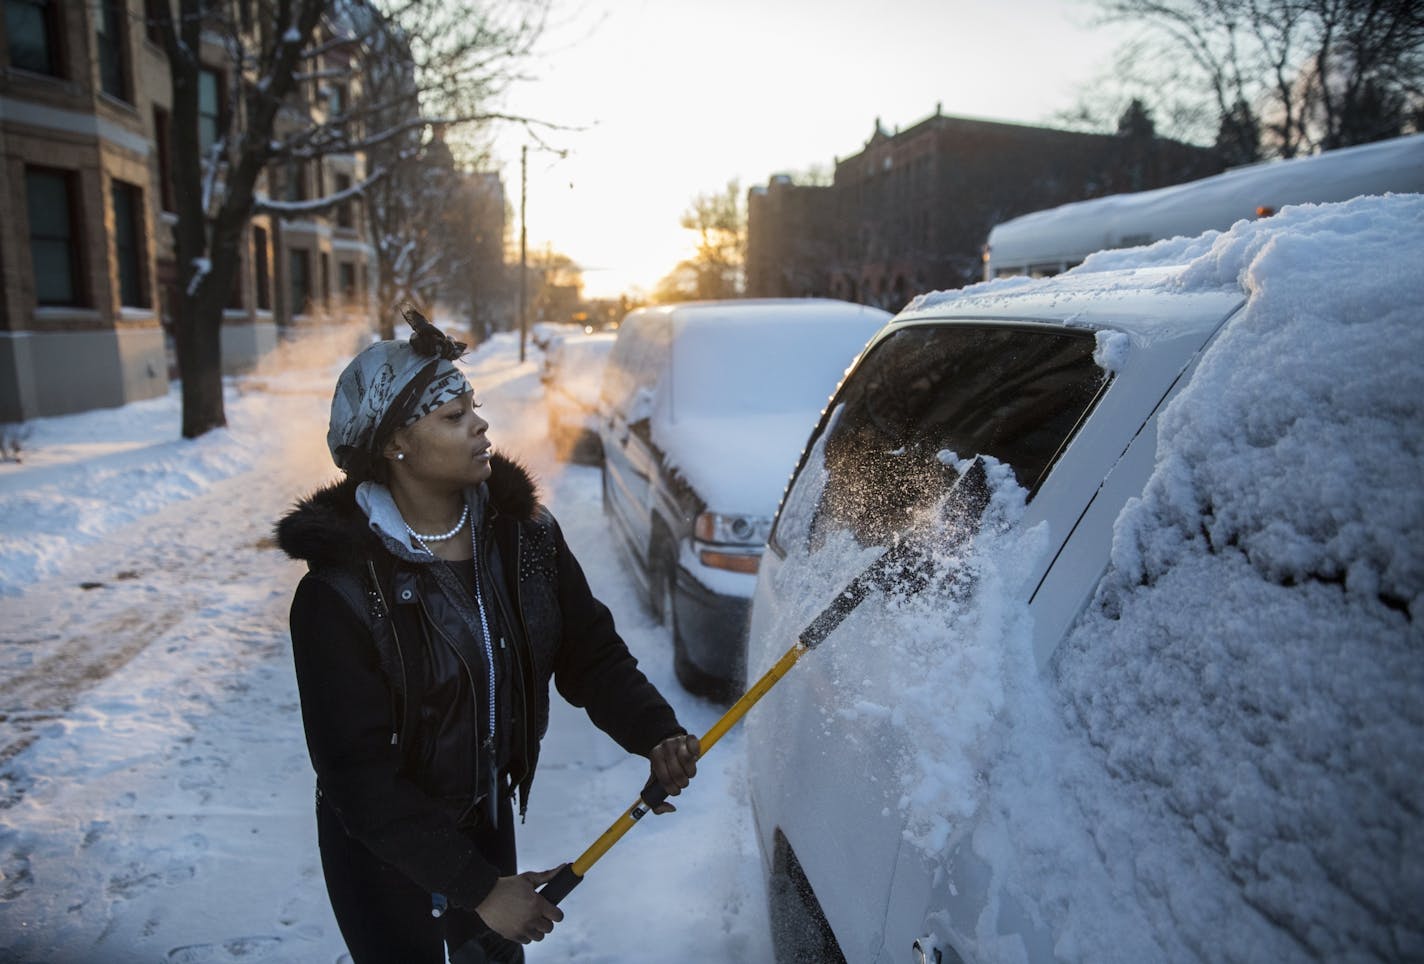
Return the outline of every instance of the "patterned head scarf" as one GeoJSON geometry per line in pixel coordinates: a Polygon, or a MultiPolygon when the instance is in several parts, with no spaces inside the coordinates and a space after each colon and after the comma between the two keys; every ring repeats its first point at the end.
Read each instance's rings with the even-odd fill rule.
{"type": "Polygon", "coordinates": [[[375,457],[375,449],[397,429],[408,426],[445,403],[472,390],[466,378],[454,365],[467,346],[448,337],[411,306],[402,312],[415,331],[407,343],[394,340],[376,342],[359,353],[340,374],[332,400],[327,443],[337,467],[347,469],[355,453],[362,452],[375,457]]]}

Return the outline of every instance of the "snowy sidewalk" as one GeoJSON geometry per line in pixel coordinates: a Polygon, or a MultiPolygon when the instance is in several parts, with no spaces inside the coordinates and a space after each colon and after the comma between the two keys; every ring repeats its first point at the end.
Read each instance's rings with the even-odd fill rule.
{"type": "MultiPolygon", "coordinates": [[[[228,386],[229,429],[193,442],[178,442],[175,397],[35,424],[25,464],[0,468],[0,835],[0,962],[339,961],[345,952],[327,904],[314,839],[312,791],[286,632],[286,609],[302,568],[272,547],[270,525],[292,500],[332,475],[323,440],[331,367],[237,378],[228,386]]],[[[742,788],[742,743],[735,733],[722,742],[674,816],[644,821],[563,904],[569,916],[549,940],[530,949],[530,961],[757,961],[770,959],[759,863],[742,788]]],[[[468,367],[497,444],[530,461],[599,595],[609,604],[644,668],[693,731],[705,731],[722,709],[684,695],[674,681],[665,633],[646,616],[609,544],[600,509],[597,471],[555,463],[544,435],[544,413],[533,359],[520,366],[512,339],[484,346],[468,367]]],[[[558,702],[521,845],[521,865],[536,869],[574,858],[630,802],[646,776],[646,763],[626,757],[578,713],[558,702]]]]}

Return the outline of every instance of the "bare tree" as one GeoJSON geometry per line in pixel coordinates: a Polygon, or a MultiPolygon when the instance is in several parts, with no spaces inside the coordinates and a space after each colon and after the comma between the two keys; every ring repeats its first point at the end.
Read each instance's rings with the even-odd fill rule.
{"type": "Polygon", "coordinates": [[[744,289],[747,220],[743,193],[739,182],[733,179],[723,191],[699,194],[680,218],[680,226],[697,234],[697,247],[693,257],[681,263],[658,284],[655,296],[660,300],[679,300],[679,294],[701,299],[718,299],[738,297],[744,289]]]}
{"type": "MultiPolygon", "coordinates": [[[[1205,141],[1214,132],[1231,160],[1252,159],[1259,153],[1243,140],[1257,132],[1267,153],[1285,157],[1398,135],[1424,96],[1424,8],[1414,0],[1098,0],[1106,20],[1141,25],[1143,34],[1121,53],[1115,68],[1116,77],[1170,122],[1162,126],[1175,135],[1205,141]],[[1195,103],[1196,121],[1181,109],[1195,103]],[[1176,125],[1187,119],[1186,131],[1176,125]]],[[[1085,104],[1077,113],[1103,121],[1102,111],[1085,104]]]]}
{"type": "Polygon", "coordinates": [[[1319,148],[1326,149],[1370,142],[1399,134],[1410,106],[1424,104],[1424,8],[1415,0],[1329,0],[1317,0],[1319,39],[1312,65],[1304,79],[1310,102],[1303,123],[1315,134],[1319,148]]]}
{"type": "MultiPolygon", "coordinates": [[[[474,263],[487,246],[476,240],[505,219],[502,201],[497,209],[468,184],[463,169],[479,167],[488,156],[469,135],[452,145],[446,139],[460,121],[499,119],[484,108],[515,80],[542,31],[547,0],[522,0],[518,3],[468,5],[450,0],[440,3],[407,1],[400,18],[383,18],[368,34],[362,57],[363,84],[367,91],[362,123],[394,132],[392,136],[373,144],[366,153],[373,166],[391,173],[367,192],[366,214],[377,257],[381,334],[391,338],[394,306],[407,300],[428,309],[437,297],[470,298],[475,275],[486,281],[482,293],[501,297],[503,278],[490,277],[489,265],[474,263]]],[[[503,237],[486,239],[502,245],[503,237]]]]}
{"type": "Polygon", "coordinates": [[[530,303],[536,319],[546,321],[569,322],[582,302],[583,277],[581,266],[570,256],[546,246],[542,251],[537,250],[531,254],[528,260],[530,303]]]}
{"type": "Polygon", "coordinates": [[[652,302],[658,304],[667,304],[699,299],[699,280],[697,272],[690,259],[680,262],[666,275],[657,282],[650,297],[652,302]]]}
{"type": "Polygon", "coordinates": [[[510,212],[500,176],[495,171],[460,172],[454,194],[446,206],[443,225],[446,272],[441,283],[441,301],[465,317],[472,345],[495,330],[510,327],[516,316],[516,270],[506,263],[506,227],[510,222],[510,212]]]}
{"type": "Polygon", "coordinates": [[[547,0],[497,0],[477,5],[448,0],[161,0],[148,5],[151,26],[166,52],[173,91],[170,140],[177,221],[173,229],[179,277],[175,310],[175,338],[183,402],[182,435],[193,438],[224,424],[220,343],[222,309],[232,288],[248,223],[256,211],[282,217],[311,216],[363,195],[419,154],[424,132],[433,124],[479,124],[510,117],[487,109],[489,103],[525,62],[542,26],[547,0]],[[278,201],[268,188],[278,172],[298,172],[332,154],[379,154],[363,181],[343,191],[278,201]],[[209,51],[216,45],[231,107],[215,116],[199,100],[209,51]],[[354,76],[371,86],[352,83],[350,99],[323,101],[318,92],[354,76]],[[381,84],[387,74],[400,82],[381,84]]]}

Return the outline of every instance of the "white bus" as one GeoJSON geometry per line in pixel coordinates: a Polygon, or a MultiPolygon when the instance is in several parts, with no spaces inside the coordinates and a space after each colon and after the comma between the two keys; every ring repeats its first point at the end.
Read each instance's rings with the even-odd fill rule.
{"type": "Polygon", "coordinates": [[[1100,250],[1138,246],[1177,236],[1195,236],[1209,229],[1224,230],[1239,220],[1268,216],[1287,204],[1341,201],[1368,194],[1424,192],[1424,134],[1418,134],[1286,161],[1267,162],[1230,170],[1215,176],[1164,188],[1076,202],[1014,218],[992,228],[984,252],[985,280],[1012,275],[1051,276],[1079,264],[1087,255],[1100,250]]]}

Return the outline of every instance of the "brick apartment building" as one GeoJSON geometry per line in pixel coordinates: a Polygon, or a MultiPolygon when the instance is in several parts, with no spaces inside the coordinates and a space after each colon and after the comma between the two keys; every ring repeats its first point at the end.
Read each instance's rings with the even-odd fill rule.
{"type": "Polygon", "coordinates": [[[961,287],[982,278],[982,246],[994,224],[1025,213],[1081,199],[1166,186],[1218,173],[1223,167],[1211,151],[1142,133],[1119,135],[1091,134],[943,115],[938,108],[934,115],[906,130],[888,134],[878,122],[860,153],[836,161],[831,185],[798,185],[782,174],[750,190],[748,198],[747,295],[755,297],[829,296],[898,310],[920,292],[961,287]]]}
{"type": "MultiPolygon", "coordinates": [[[[176,219],[168,174],[171,91],[165,55],[146,25],[145,11],[163,0],[3,0],[5,16],[0,21],[0,359],[0,423],[116,405],[166,392],[169,368],[165,331],[177,277],[171,229],[176,219]]],[[[246,368],[275,346],[281,329],[357,317],[369,318],[373,249],[366,239],[363,218],[353,202],[324,215],[280,222],[261,215],[252,219],[222,333],[223,366],[231,371],[246,368]]],[[[315,197],[347,188],[365,175],[362,155],[340,155],[268,175],[258,189],[289,199],[315,197]]],[[[204,43],[200,81],[200,136],[207,145],[227,123],[233,66],[218,43],[204,43]]],[[[351,94],[352,78],[311,85],[302,108],[318,118],[351,94]]]]}

